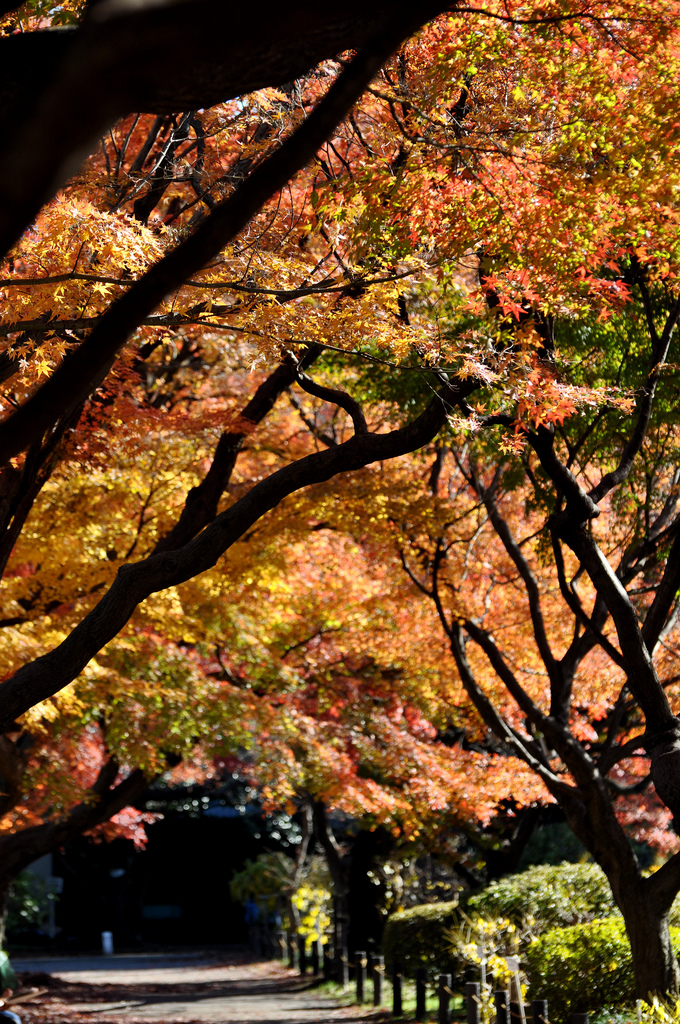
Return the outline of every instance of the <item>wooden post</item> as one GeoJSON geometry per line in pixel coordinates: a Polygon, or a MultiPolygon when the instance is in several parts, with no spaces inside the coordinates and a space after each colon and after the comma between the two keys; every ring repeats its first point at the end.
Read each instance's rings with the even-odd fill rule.
{"type": "Polygon", "coordinates": [[[533,1000],[531,1006],[532,1024],[548,1024],[548,1004],[547,1000],[533,1000]]]}
{"type": "Polygon", "coordinates": [[[465,987],[466,1015],[467,1024],[479,1024],[480,1020],[480,983],[468,982],[465,987]]]}
{"type": "Polygon", "coordinates": [[[510,1024],[510,996],[508,990],[497,990],[494,994],[494,1001],[496,1012],[496,1024],[510,1024]]]}
{"type": "Polygon", "coordinates": [[[589,1017],[589,1013],[572,1013],[571,1018],[572,1024],[588,1024],[589,1017]]]}
{"type": "Polygon", "coordinates": [[[287,953],[288,959],[288,965],[290,969],[294,969],[296,965],[295,944],[295,934],[292,930],[288,930],[286,934],[287,953]]]}
{"type": "Polygon", "coordinates": [[[334,949],[336,952],[336,958],[339,954],[344,955],[347,968],[341,970],[338,966],[338,981],[345,986],[349,983],[348,934],[348,920],[346,910],[346,901],[344,897],[336,897],[334,900],[334,920],[333,924],[334,930],[334,949]]]}
{"type": "Polygon", "coordinates": [[[330,939],[321,946],[322,958],[322,968],[324,980],[329,981],[333,978],[333,958],[332,950],[333,948],[330,939]]]}
{"type": "Polygon", "coordinates": [[[337,980],[345,989],[349,984],[349,957],[346,945],[340,945],[337,950],[336,954],[337,980]]]}
{"type": "Polygon", "coordinates": [[[383,1001],[383,979],[385,968],[384,957],[379,955],[373,958],[372,966],[373,982],[373,1006],[380,1007],[383,1001]]]}
{"type": "Polygon", "coordinates": [[[338,949],[342,944],[343,938],[341,920],[342,914],[341,899],[335,895],[333,898],[332,920],[333,940],[334,949],[338,949]]]}
{"type": "Polygon", "coordinates": [[[450,990],[452,979],[451,974],[440,974],[438,977],[438,1024],[450,1024],[451,1020],[450,1005],[450,990]]]}
{"type": "Polygon", "coordinates": [[[271,935],[265,916],[264,922],[261,927],[261,949],[263,958],[268,959],[272,959],[273,952],[272,948],[271,935]]]}
{"type": "Polygon", "coordinates": [[[395,961],[392,966],[393,1012],[393,1016],[402,1016],[402,981],[401,964],[395,961]]]}
{"type": "Polygon", "coordinates": [[[415,1017],[416,1021],[420,1021],[424,1020],[426,1013],[426,981],[427,973],[425,968],[417,968],[415,972],[416,1000],[416,1004],[415,1017]]]}
{"type": "Polygon", "coordinates": [[[306,956],[306,943],[304,935],[297,935],[298,956],[299,972],[301,976],[305,976],[307,967],[306,956]]]}
{"type": "Polygon", "coordinates": [[[367,955],[365,951],[356,951],[355,956],[356,984],[356,1001],[360,1004],[364,1003],[367,975],[367,955]]]}
{"type": "Polygon", "coordinates": [[[312,940],[311,951],[311,967],[313,976],[318,977],[320,970],[319,947],[319,938],[312,940]]]}
{"type": "Polygon", "coordinates": [[[286,957],[286,937],[282,928],[278,928],[276,931],[276,942],[277,958],[284,961],[286,957]]]}

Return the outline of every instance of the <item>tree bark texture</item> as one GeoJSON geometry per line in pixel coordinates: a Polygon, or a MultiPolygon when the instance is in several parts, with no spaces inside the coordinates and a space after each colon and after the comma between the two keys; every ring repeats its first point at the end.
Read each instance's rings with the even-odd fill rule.
{"type": "Polygon", "coordinates": [[[647,1000],[654,995],[678,991],[680,980],[677,961],[670,942],[668,915],[675,892],[670,886],[665,891],[655,885],[654,876],[643,878],[627,837],[616,818],[610,801],[600,793],[595,779],[584,801],[562,802],[569,824],[607,876],[615,900],[623,916],[632,954],[637,997],[647,1000]]]}
{"type": "Polygon", "coordinates": [[[365,830],[358,832],[352,844],[347,872],[348,878],[347,910],[349,919],[348,944],[350,951],[365,950],[379,953],[384,921],[381,906],[384,900],[384,884],[379,884],[373,873],[383,865],[395,846],[394,838],[385,827],[379,826],[371,831],[365,830]]]}
{"type": "Polygon", "coordinates": [[[153,555],[135,564],[122,566],[114,582],[104,597],[57,648],[20,669],[15,675],[0,685],[0,730],[5,730],[19,716],[35,704],[53,695],[75,678],[95,654],[123,628],[139,603],[155,592],[180,584],[213,567],[217,561],[253,524],[290,494],[312,484],[324,482],[341,473],[359,469],[373,462],[394,458],[418,449],[433,439],[444,424],[450,407],[470,394],[478,386],[474,380],[446,387],[432,399],[425,411],[411,424],[385,434],[361,434],[334,448],[312,454],[279,470],[256,485],[241,499],[214,519],[200,534],[183,547],[175,551],[153,555]]]}
{"type": "Polygon", "coordinates": [[[623,915],[627,934],[631,945],[637,996],[649,1002],[654,995],[677,992],[680,982],[677,959],[671,945],[667,913],[661,913],[648,899],[641,886],[622,896],[620,905],[623,915]]]}
{"type": "Polygon", "coordinates": [[[34,861],[109,819],[137,799],[148,785],[148,780],[142,771],[136,769],[120,782],[115,782],[119,769],[115,760],[109,760],[102,768],[86,799],[61,818],[5,835],[0,838],[0,899],[12,880],[23,870],[34,861]]]}
{"type": "MultiPolygon", "coordinates": [[[[256,168],[228,199],[218,205],[191,236],[166,255],[109,308],[84,342],[66,358],[45,384],[19,409],[0,424],[0,462],[5,462],[38,440],[63,417],[71,414],[104,380],[126,340],[152,310],[224,248],[245,226],[270,198],[313,158],[318,149],[343,119],[391,53],[421,22],[420,12],[415,20],[408,4],[400,3],[379,33],[373,36],[334,83],[309,116],[284,143],[256,168]]],[[[0,248],[2,244],[2,164],[0,160],[0,248]]],[[[14,215],[19,208],[11,201],[7,209],[14,215]]],[[[21,169],[14,167],[13,179],[21,177],[21,169]]]]}
{"type": "Polygon", "coordinates": [[[105,0],[92,8],[78,29],[16,34],[0,40],[0,128],[6,146],[0,160],[0,247],[4,253],[32,221],[40,207],[73,172],[101,134],[117,119],[131,112],[176,113],[207,107],[267,86],[278,86],[303,75],[314,65],[347,49],[359,49],[379,32],[389,34],[397,23],[403,24],[405,37],[449,4],[428,2],[390,3],[385,0],[344,0],[343,4],[325,5],[304,0],[283,4],[271,0],[242,6],[219,0],[191,0],[181,3],[127,2],[123,0],[105,0]]]}

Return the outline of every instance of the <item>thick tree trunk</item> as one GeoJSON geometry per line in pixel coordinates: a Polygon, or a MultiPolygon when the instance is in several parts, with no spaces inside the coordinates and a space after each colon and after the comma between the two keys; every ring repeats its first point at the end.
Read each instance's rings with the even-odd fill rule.
{"type": "Polygon", "coordinates": [[[648,1000],[655,995],[677,994],[680,990],[680,974],[670,941],[668,914],[677,890],[674,885],[658,886],[654,877],[644,878],[625,832],[617,819],[600,779],[593,778],[585,801],[578,800],[568,801],[560,800],[569,824],[607,876],[615,900],[623,916],[632,954],[637,998],[648,1000]]]}
{"type": "Polygon", "coordinates": [[[385,887],[377,878],[378,870],[389,856],[395,845],[395,840],[388,830],[382,827],[378,827],[372,831],[359,832],[352,845],[348,870],[348,885],[347,907],[349,919],[348,944],[351,950],[379,951],[384,923],[382,908],[385,897],[385,887]]]}
{"type": "Polygon", "coordinates": [[[302,880],[313,837],[313,828],[312,805],[309,799],[305,798],[300,809],[301,823],[301,840],[296,853],[295,866],[291,882],[291,888],[287,900],[287,906],[291,930],[297,930],[300,924],[300,915],[293,901],[293,897],[302,880]]]}
{"type": "Polygon", "coordinates": [[[383,887],[375,882],[370,872],[384,862],[394,846],[394,839],[386,829],[379,827],[371,831],[361,831],[353,840],[349,851],[342,852],[329,825],[324,804],[316,800],[313,811],[315,835],[326,856],[333,885],[333,893],[343,938],[352,953],[358,949],[377,949],[382,935],[383,919],[380,908],[380,902],[384,896],[383,887]]]}
{"type": "Polygon", "coordinates": [[[677,962],[671,946],[667,913],[659,913],[640,886],[640,892],[629,892],[620,902],[626,928],[631,947],[635,976],[637,997],[649,1001],[652,996],[678,992],[680,981],[677,962]]]}

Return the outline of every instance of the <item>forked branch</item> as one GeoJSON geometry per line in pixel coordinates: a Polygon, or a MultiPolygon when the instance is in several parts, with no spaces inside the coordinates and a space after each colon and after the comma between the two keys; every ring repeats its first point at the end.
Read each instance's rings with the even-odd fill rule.
{"type": "Polygon", "coordinates": [[[309,394],[326,402],[336,405],[344,410],[351,418],[354,426],[355,435],[368,434],[368,429],[364,415],[359,403],[346,392],[325,386],[318,383],[297,366],[294,370],[296,380],[300,387],[309,394]]]}
{"type": "Polygon", "coordinates": [[[680,317],[680,295],[673,305],[667,317],[662,333],[658,337],[652,319],[650,329],[652,336],[652,362],[646,382],[642,389],[635,426],[628,442],[624,448],[617,467],[604,475],[600,481],[589,493],[589,497],[597,503],[608,493],[626,479],[630,473],[633,463],[641,448],[647,433],[657,387],[663,367],[666,361],[670,344],[674,330],[680,317]]]}
{"type": "Polygon", "coordinates": [[[107,375],[126,340],[137,327],[164,299],[213,258],[236,236],[265,203],[311,160],[316,152],[345,116],[390,54],[419,23],[408,4],[401,3],[381,31],[360,51],[310,115],[283,144],[257,167],[224,202],[215,207],[193,235],[165,256],[108,309],[85,341],[69,355],[51,377],[23,406],[0,425],[0,462],[5,462],[22,451],[51,428],[57,420],[85,400],[107,375]]]}
{"type": "Polygon", "coordinates": [[[311,484],[325,482],[340,473],[359,469],[372,462],[394,458],[413,451],[430,442],[444,425],[450,408],[476,388],[477,382],[465,381],[440,391],[416,420],[406,426],[388,433],[356,435],[334,448],[314,453],[284,467],[258,483],[242,498],[219,515],[196,537],[179,550],[151,556],[136,564],[122,566],[109,591],[63,642],[52,651],[22,668],[12,677],[0,685],[0,728],[4,728],[36,703],[54,694],[74,679],[96,653],[122,629],[140,602],[159,590],[178,585],[208,569],[257,521],[287,496],[311,484]]]}

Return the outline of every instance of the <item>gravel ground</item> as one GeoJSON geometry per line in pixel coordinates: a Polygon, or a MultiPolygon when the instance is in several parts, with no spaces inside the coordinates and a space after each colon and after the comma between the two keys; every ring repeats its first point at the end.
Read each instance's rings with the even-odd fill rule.
{"type": "Polygon", "coordinates": [[[47,988],[47,992],[32,1002],[12,1007],[25,1024],[144,1024],[269,1024],[326,1024],[348,1020],[375,1021],[375,1015],[352,1005],[339,1003],[315,990],[310,981],[301,978],[278,962],[255,962],[247,957],[225,953],[117,955],[109,957],[12,959],[22,984],[47,988]]]}

